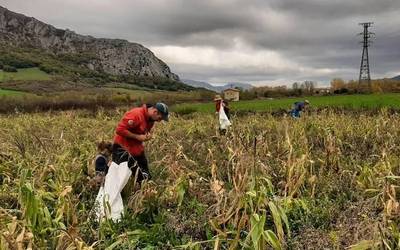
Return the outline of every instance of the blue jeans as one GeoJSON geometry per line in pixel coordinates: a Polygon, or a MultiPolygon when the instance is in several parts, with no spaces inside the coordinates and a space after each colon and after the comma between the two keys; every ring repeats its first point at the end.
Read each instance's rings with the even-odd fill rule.
{"type": "Polygon", "coordinates": [[[295,118],[300,118],[301,111],[294,109],[290,112],[292,117],[295,118]]]}

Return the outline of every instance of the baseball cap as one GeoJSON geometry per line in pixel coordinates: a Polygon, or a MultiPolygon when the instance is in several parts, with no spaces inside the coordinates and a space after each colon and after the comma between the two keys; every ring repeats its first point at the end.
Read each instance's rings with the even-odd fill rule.
{"type": "Polygon", "coordinates": [[[155,104],[155,108],[162,114],[162,119],[166,121],[168,121],[169,120],[169,116],[168,107],[167,105],[161,102],[159,102],[155,104]]]}

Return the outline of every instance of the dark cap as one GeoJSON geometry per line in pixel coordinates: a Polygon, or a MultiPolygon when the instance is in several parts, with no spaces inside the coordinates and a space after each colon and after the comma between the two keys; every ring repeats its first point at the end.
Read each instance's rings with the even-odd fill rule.
{"type": "Polygon", "coordinates": [[[170,120],[169,119],[169,117],[168,106],[165,104],[160,102],[155,104],[155,108],[162,114],[162,119],[166,121],[170,120]]]}

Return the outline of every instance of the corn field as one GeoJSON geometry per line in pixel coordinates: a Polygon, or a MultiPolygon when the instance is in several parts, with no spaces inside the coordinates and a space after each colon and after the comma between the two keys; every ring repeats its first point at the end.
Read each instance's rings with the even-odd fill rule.
{"type": "Polygon", "coordinates": [[[224,137],[218,134],[217,119],[213,114],[191,114],[171,117],[169,123],[156,124],[153,139],[145,145],[153,180],[144,183],[138,191],[130,184],[125,188],[123,195],[127,210],[119,224],[108,220],[100,224],[94,218],[92,208],[98,189],[90,182],[94,174],[93,160],[96,153],[96,142],[103,140],[112,141],[115,126],[125,111],[121,109],[111,112],[66,111],[31,114],[0,115],[0,249],[248,249],[398,249],[400,245],[400,209],[397,197],[400,180],[400,116],[384,109],[373,115],[366,115],[360,112],[340,113],[327,109],[315,114],[307,115],[298,120],[264,114],[233,116],[233,126],[224,137]]]}

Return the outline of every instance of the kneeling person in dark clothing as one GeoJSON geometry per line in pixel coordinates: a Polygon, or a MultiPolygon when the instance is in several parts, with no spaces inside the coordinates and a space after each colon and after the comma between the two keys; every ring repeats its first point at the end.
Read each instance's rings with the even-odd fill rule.
{"type": "Polygon", "coordinates": [[[99,142],[97,146],[98,152],[94,161],[95,168],[96,174],[94,180],[95,178],[96,185],[102,185],[104,182],[105,175],[107,174],[109,167],[109,163],[112,152],[112,144],[113,143],[101,141],[103,142],[99,142]]]}

